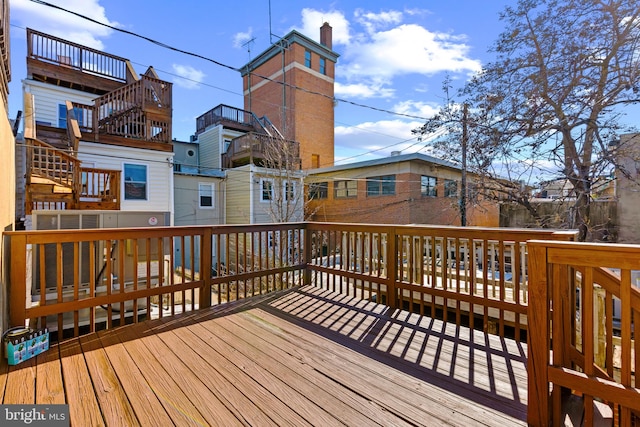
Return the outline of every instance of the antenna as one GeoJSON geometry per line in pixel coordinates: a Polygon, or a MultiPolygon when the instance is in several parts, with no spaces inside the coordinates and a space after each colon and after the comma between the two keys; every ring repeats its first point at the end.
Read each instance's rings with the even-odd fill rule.
{"type": "Polygon", "coordinates": [[[271,21],[272,23],[271,14],[271,0],[269,0],[268,5],[269,11],[268,15],[269,19],[269,30],[270,38],[269,43],[272,44],[273,44],[272,37],[273,33],[272,32],[271,21]]]}
{"type": "Polygon", "coordinates": [[[249,56],[249,60],[251,60],[251,44],[254,43],[256,38],[254,37],[253,37],[241,45],[243,46],[241,47],[247,47],[247,49],[249,56]]]}

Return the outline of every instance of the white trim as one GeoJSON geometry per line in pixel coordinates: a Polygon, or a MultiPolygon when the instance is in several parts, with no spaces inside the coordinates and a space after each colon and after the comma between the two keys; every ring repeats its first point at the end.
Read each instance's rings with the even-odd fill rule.
{"type": "MultiPolygon", "coordinates": [[[[122,201],[150,201],[149,174],[149,164],[147,163],[131,161],[122,161],[122,201]],[[146,175],[145,180],[145,199],[126,199],[125,184],[126,186],[125,177],[126,171],[125,167],[126,165],[139,166],[144,166],[146,175]]],[[[173,174],[170,175],[173,176],[173,174]]]]}
{"type": "Polygon", "coordinates": [[[275,181],[273,178],[269,178],[261,177],[259,183],[259,199],[261,203],[271,203],[275,198],[275,181]],[[270,194],[271,192],[271,198],[265,200],[263,196],[264,196],[263,191],[263,183],[268,181],[271,185],[270,194]]]}
{"type": "Polygon", "coordinates": [[[215,197],[216,193],[215,188],[215,184],[212,182],[198,182],[198,208],[201,209],[214,209],[215,207],[215,197]],[[202,203],[202,195],[200,186],[206,186],[210,187],[211,191],[211,206],[203,206],[202,203]]]}

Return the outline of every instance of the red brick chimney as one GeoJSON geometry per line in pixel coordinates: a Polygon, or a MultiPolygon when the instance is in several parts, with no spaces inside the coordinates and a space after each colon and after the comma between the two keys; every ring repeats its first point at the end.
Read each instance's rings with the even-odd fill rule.
{"type": "Polygon", "coordinates": [[[329,49],[332,49],[332,28],[329,24],[328,22],[325,22],[320,29],[320,43],[325,46],[329,49]]]}

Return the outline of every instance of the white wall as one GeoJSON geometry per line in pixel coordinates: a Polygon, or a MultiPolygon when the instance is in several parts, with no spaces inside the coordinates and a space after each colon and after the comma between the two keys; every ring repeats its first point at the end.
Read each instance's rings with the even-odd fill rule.
{"type": "Polygon", "coordinates": [[[150,211],[173,212],[173,169],[168,159],[173,158],[173,153],[117,146],[81,141],[79,145],[78,156],[84,166],[124,171],[124,163],[143,164],[147,166],[147,200],[124,200],[124,176],[121,177],[121,211],[150,211]]]}
{"type": "Polygon", "coordinates": [[[25,93],[30,93],[34,95],[34,103],[35,117],[37,122],[47,123],[51,126],[58,127],[58,106],[67,100],[93,106],[93,100],[99,95],[79,91],[31,80],[23,80],[23,88],[25,93]]]}

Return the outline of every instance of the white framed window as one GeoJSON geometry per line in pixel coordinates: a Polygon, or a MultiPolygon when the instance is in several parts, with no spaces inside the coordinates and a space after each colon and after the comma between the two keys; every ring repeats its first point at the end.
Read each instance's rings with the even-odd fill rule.
{"type": "Polygon", "coordinates": [[[261,178],[260,183],[260,202],[268,202],[274,200],[274,184],[272,179],[261,178]]]}
{"type": "Polygon", "coordinates": [[[284,185],[284,198],[286,201],[290,201],[295,200],[296,195],[295,191],[296,187],[294,182],[286,182],[284,185]]]}
{"type": "Polygon", "coordinates": [[[148,200],[148,176],[147,165],[141,164],[134,164],[124,163],[124,200],[148,200]]]}
{"type": "Polygon", "coordinates": [[[199,208],[214,208],[214,183],[199,183],[198,189],[199,197],[199,208]]]}

